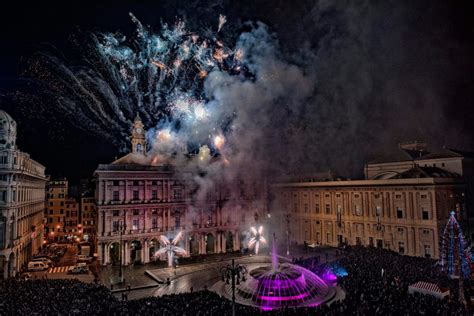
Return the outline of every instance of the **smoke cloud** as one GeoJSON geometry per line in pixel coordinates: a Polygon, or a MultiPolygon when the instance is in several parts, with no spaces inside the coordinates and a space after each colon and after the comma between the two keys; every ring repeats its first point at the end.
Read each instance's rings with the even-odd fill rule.
{"type": "Polygon", "coordinates": [[[331,170],[344,176],[361,176],[363,164],[375,158],[393,157],[398,142],[416,139],[426,141],[435,148],[444,145],[468,149],[473,147],[471,114],[466,112],[467,92],[473,88],[466,74],[474,70],[471,47],[457,34],[459,25],[453,22],[459,13],[447,4],[434,4],[430,1],[417,2],[389,1],[374,3],[370,1],[342,2],[302,0],[296,6],[288,1],[186,1],[186,6],[173,2],[163,2],[156,10],[168,24],[163,28],[153,10],[136,8],[132,19],[137,31],[126,35],[113,32],[94,33],[92,42],[73,35],[73,45],[80,46],[86,58],[69,60],[52,48],[34,57],[24,79],[38,87],[31,98],[20,92],[13,98],[26,112],[54,118],[63,118],[124,151],[128,150],[129,127],[138,109],[148,129],[152,152],[157,162],[166,161],[168,154],[178,152],[185,147],[196,155],[192,168],[208,167],[207,174],[224,172],[230,178],[242,172],[270,177],[331,170]],[[183,24],[174,25],[176,15],[180,16],[183,24]],[[222,137],[224,143],[217,146],[215,137],[222,137]],[[155,29],[142,26],[151,23],[155,29]],[[201,46],[204,38],[208,47],[201,46]],[[198,37],[195,43],[191,32],[198,37]]]}

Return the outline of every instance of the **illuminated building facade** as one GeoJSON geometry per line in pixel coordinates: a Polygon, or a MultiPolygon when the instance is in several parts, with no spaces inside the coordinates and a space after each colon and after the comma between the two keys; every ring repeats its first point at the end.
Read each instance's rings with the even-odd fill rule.
{"type": "Polygon", "coordinates": [[[27,154],[17,149],[16,144],[16,123],[5,111],[0,111],[0,278],[13,277],[25,266],[31,257],[38,252],[43,240],[45,196],[45,167],[35,161],[27,154]]]}
{"type": "Polygon", "coordinates": [[[86,241],[95,241],[96,232],[97,216],[96,205],[94,197],[81,196],[80,211],[80,228],[82,231],[82,239],[86,241]]]}
{"type": "Polygon", "coordinates": [[[68,191],[68,181],[65,179],[57,179],[48,181],[46,189],[46,201],[45,216],[46,220],[45,227],[45,235],[49,241],[59,241],[65,239],[65,231],[66,215],[65,210],[68,191]]]}
{"type": "Polygon", "coordinates": [[[138,115],[133,125],[131,138],[132,152],[110,164],[99,165],[95,173],[97,210],[98,214],[97,233],[98,254],[101,264],[115,263],[119,262],[120,248],[120,239],[123,245],[122,258],[123,265],[138,262],[146,263],[155,259],[154,254],[159,248],[159,237],[163,234],[172,240],[181,230],[184,235],[180,244],[186,251],[189,256],[237,251],[244,247],[243,242],[250,227],[260,223],[264,218],[263,213],[265,209],[262,200],[263,193],[256,189],[263,187],[256,184],[251,187],[242,187],[238,190],[231,190],[241,192],[238,197],[231,196],[230,189],[223,185],[217,185],[215,190],[208,192],[205,198],[198,200],[192,191],[196,188],[192,174],[182,170],[175,172],[178,167],[170,165],[159,165],[155,166],[145,163],[146,153],[145,131],[138,115]]]}
{"type": "Polygon", "coordinates": [[[459,169],[447,168],[462,159],[456,154],[446,153],[433,155],[431,160],[426,154],[423,159],[405,159],[407,161],[371,163],[366,165],[366,179],[361,180],[319,179],[307,179],[277,184],[273,187],[283,210],[281,219],[282,231],[289,231],[290,243],[304,243],[336,246],[342,243],[379,247],[393,250],[407,255],[439,258],[440,254],[439,244],[441,235],[452,210],[456,210],[460,217],[465,217],[467,226],[468,213],[466,209],[466,181],[459,169]]]}

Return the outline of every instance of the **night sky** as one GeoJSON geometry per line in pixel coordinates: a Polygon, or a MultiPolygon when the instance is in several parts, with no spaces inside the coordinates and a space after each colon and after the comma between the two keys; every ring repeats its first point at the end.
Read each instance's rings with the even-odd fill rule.
{"type": "Polygon", "coordinates": [[[474,151],[473,127],[474,55],[474,31],[473,6],[471,1],[454,1],[435,4],[431,1],[361,1],[333,4],[322,1],[150,1],[132,5],[119,1],[112,4],[87,4],[83,1],[67,1],[60,5],[49,5],[44,1],[27,4],[16,1],[0,14],[1,48],[0,53],[0,108],[6,110],[18,123],[18,146],[47,167],[47,173],[55,177],[66,176],[74,182],[81,178],[90,177],[98,164],[111,162],[115,157],[123,155],[118,146],[97,135],[74,126],[69,118],[56,111],[38,111],[34,102],[18,105],[14,96],[24,90],[27,61],[38,52],[51,46],[73,64],[78,55],[69,43],[73,37],[92,32],[133,32],[134,28],[127,13],[132,12],[143,24],[155,29],[164,21],[173,22],[177,16],[187,21],[190,30],[216,25],[219,14],[227,15],[227,37],[232,38],[241,32],[245,21],[260,21],[267,24],[278,40],[283,58],[302,67],[307,74],[314,74],[314,91],[305,105],[293,110],[293,134],[280,142],[295,142],[300,150],[293,163],[306,172],[332,169],[341,174],[353,177],[360,176],[364,163],[372,159],[389,156],[399,142],[417,139],[427,141],[434,148],[444,146],[474,151]],[[302,168],[298,161],[306,161],[302,168]]]}

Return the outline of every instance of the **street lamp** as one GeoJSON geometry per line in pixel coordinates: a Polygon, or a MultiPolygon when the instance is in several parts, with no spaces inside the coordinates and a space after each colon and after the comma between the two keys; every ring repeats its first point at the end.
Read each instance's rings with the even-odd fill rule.
{"type": "Polygon", "coordinates": [[[239,285],[241,281],[246,282],[245,276],[247,273],[246,267],[240,264],[235,265],[234,259],[232,259],[232,264],[221,268],[220,272],[222,276],[222,281],[227,283],[228,285],[231,280],[232,294],[232,315],[235,316],[235,284],[239,285]]]}
{"type": "Polygon", "coordinates": [[[120,241],[120,245],[119,266],[119,276],[120,284],[124,283],[123,282],[122,267],[122,246],[123,248],[122,241],[122,237],[123,233],[126,229],[126,224],[125,224],[121,221],[119,224],[118,229],[119,227],[120,241]]]}

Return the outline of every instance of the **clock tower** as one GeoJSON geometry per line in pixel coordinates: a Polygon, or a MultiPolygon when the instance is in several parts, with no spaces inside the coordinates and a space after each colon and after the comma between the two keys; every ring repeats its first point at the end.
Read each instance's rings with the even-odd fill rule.
{"type": "Polygon", "coordinates": [[[137,111],[137,115],[134,121],[132,129],[131,141],[132,149],[132,153],[145,154],[146,152],[146,140],[144,126],[138,113],[137,111]]]}

